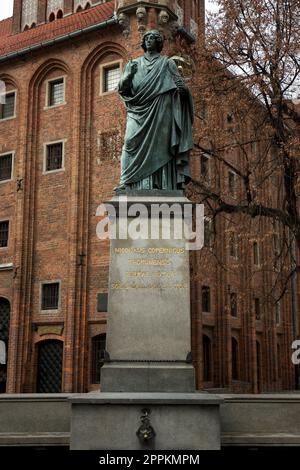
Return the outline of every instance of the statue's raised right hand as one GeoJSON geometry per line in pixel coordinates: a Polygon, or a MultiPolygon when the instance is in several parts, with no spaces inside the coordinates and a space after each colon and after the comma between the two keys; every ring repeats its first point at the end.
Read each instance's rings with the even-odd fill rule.
{"type": "Polygon", "coordinates": [[[138,69],[138,65],[137,62],[131,61],[130,62],[130,76],[132,77],[136,74],[138,69]]]}

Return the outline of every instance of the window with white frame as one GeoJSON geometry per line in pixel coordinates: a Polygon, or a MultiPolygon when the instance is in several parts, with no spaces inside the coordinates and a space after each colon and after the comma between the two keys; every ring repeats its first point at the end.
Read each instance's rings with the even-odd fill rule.
{"type": "Polygon", "coordinates": [[[2,104],[0,104],[0,119],[2,120],[11,118],[15,117],[16,94],[16,93],[17,92],[13,91],[11,92],[7,92],[4,97],[2,104]]]}
{"type": "Polygon", "coordinates": [[[108,64],[101,66],[101,93],[107,93],[116,91],[120,80],[121,74],[121,63],[119,62],[113,62],[115,63],[108,64]]]}
{"type": "Polygon", "coordinates": [[[42,310],[58,310],[59,306],[60,292],[60,282],[50,282],[48,283],[44,283],[42,286],[41,307],[42,310]]]}
{"type": "Polygon", "coordinates": [[[0,248],[6,248],[8,247],[9,231],[9,221],[1,221],[0,224],[0,248]]]}
{"type": "Polygon", "coordinates": [[[62,77],[60,78],[48,81],[47,103],[46,106],[51,107],[61,105],[65,103],[65,79],[62,77]]]}
{"type": "Polygon", "coordinates": [[[60,170],[64,169],[64,141],[58,141],[60,142],[55,142],[47,144],[45,144],[45,155],[44,168],[44,172],[51,172],[60,170]]]}
{"type": "Polygon", "coordinates": [[[4,154],[0,155],[0,182],[3,182],[8,181],[12,179],[13,167],[13,153],[6,153],[8,154],[4,154]]]}

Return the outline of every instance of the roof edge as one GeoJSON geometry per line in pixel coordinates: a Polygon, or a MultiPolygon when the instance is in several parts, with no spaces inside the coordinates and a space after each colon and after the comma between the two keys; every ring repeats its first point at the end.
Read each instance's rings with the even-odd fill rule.
{"type": "Polygon", "coordinates": [[[0,63],[12,59],[18,58],[27,54],[31,52],[36,51],[48,46],[55,45],[64,41],[78,37],[83,34],[86,34],[97,30],[104,29],[104,28],[119,23],[115,14],[113,17],[108,19],[103,22],[88,26],[54,38],[49,40],[34,44],[23,49],[0,56],[0,63]]]}

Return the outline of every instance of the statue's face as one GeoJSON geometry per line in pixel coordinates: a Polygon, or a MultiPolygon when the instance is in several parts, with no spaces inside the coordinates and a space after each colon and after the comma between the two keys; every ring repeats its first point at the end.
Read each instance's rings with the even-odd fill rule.
{"type": "Polygon", "coordinates": [[[157,39],[155,35],[153,34],[148,34],[145,39],[145,43],[147,51],[152,51],[157,50],[157,39]]]}

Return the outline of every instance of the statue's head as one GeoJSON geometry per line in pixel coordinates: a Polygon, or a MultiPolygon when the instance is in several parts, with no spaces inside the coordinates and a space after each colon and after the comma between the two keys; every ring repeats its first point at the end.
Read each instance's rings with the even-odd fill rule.
{"type": "Polygon", "coordinates": [[[163,48],[164,43],[164,39],[160,32],[157,30],[150,30],[145,33],[143,37],[142,47],[145,52],[147,51],[146,42],[147,37],[151,35],[152,36],[155,38],[156,44],[156,48],[158,52],[161,52],[163,48]]]}

